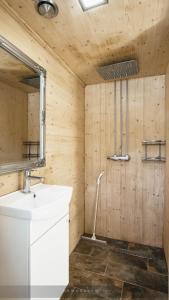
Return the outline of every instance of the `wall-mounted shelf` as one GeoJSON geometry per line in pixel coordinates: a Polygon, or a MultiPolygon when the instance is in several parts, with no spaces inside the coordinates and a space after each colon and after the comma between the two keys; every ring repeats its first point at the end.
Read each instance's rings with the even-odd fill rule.
{"type": "Polygon", "coordinates": [[[143,141],[142,144],[145,145],[166,145],[166,141],[164,140],[145,140],[147,141],[143,141]]]}
{"type": "Polygon", "coordinates": [[[28,158],[29,160],[33,158],[38,158],[40,157],[39,152],[40,142],[38,141],[24,141],[23,144],[24,145],[26,149],[25,150],[26,154],[25,152],[23,155],[24,158],[28,158]]]}
{"type": "Polygon", "coordinates": [[[24,140],[23,145],[28,146],[39,146],[40,144],[40,142],[38,141],[25,141],[24,140]]]}
{"type": "Polygon", "coordinates": [[[144,161],[150,161],[161,162],[165,162],[166,160],[166,158],[161,155],[162,149],[161,147],[166,145],[166,141],[164,140],[146,140],[142,142],[142,146],[143,144],[145,147],[145,157],[141,160],[144,161]],[[152,157],[148,156],[148,146],[158,146],[158,156],[154,157],[152,157]]]}
{"type": "Polygon", "coordinates": [[[143,158],[142,161],[151,161],[164,162],[166,161],[166,158],[164,157],[159,157],[161,158],[157,157],[149,157],[147,158],[143,158]]]}

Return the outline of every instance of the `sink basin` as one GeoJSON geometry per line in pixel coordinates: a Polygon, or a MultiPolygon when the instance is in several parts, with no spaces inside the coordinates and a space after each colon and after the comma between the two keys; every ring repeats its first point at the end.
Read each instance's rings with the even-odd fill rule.
{"type": "Polygon", "coordinates": [[[64,216],[71,198],[72,194],[72,187],[52,185],[39,184],[32,187],[30,194],[25,194],[20,191],[15,192],[0,198],[0,215],[5,215],[7,216],[21,219],[38,220],[50,219],[55,218],[55,220],[64,216]]]}

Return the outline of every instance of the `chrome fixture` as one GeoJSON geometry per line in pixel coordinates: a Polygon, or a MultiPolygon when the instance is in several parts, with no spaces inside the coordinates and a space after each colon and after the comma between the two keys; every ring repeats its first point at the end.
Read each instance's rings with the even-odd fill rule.
{"type": "Polygon", "coordinates": [[[79,0],[79,2],[83,10],[84,11],[88,11],[86,10],[92,9],[105,4],[108,4],[108,0],[79,0]]]}
{"type": "Polygon", "coordinates": [[[129,147],[129,110],[128,85],[128,80],[124,80],[126,81],[121,81],[119,82],[120,88],[120,109],[118,112],[117,105],[117,83],[115,80],[114,85],[114,154],[112,155],[107,156],[108,161],[109,160],[116,161],[129,161],[131,158],[129,154],[128,155],[129,147]],[[119,117],[118,117],[120,121],[119,127],[120,133],[119,138],[118,140],[117,137],[118,128],[116,127],[118,126],[117,121],[117,113],[119,113],[119,117]],[[124,82],[125,84],[125,96],[124,98],[123,91],[124,91],[123,86],[124,82]],[[124,115],[123,111],[125,108],[125,115],[124,115]],[[125,121],[124,122],[124,118],[125,116],[125,121]],[[124,136],[124,132],[125,134],[125,139],[124,136]],[[118,141],[119,140],[119,143],[117,143],[118,141]]]}
{"type": "Polygon", "coordinates": [[[113,80],[125,78],[131,76],[138,74],[139,71],[138,64],[137,60],[127,60],[129,61],[124,61],[116,63],[109,65],[102,66],[98,68],[98,72],[103,79],[106,80],[113,80]]]}
{"type": "Polygon", "coordinates": [[[49,19],[53,18],[58,15],[59,10],[57,5],[54,0],[36,0],[35,4],[37,12],[42,16],[44,16],[44,17],[49,19]]]}
{"type": "Polygon", "coordinates": [[[130,156],[128,154],[121,156],[119,156],[115,154],[116,155],[108,156],[107,158],[108,160],[121,161],[129,161],[130,160],[130,156]]]}
{"type": "Polygon", "coordinates": [[[25,170],[24,173],[23,189],[23,193],[27,193],[26,194],[31,192],[30,187],[31,179],[40,180],[44,179],[44,177],[35,176],[31,176],[31,170],[25,170]]]}

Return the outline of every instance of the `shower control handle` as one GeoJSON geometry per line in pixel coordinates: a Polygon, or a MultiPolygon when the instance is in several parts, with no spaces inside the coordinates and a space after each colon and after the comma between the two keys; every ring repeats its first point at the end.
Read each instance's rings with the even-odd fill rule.
{"type": "Polygon", "coordinates": [[[130,160],[130,156],[127,154],[123,156],[114,155],[110,156],[107,157],[108,160],[119,161],[129,161],[130,160]]]}

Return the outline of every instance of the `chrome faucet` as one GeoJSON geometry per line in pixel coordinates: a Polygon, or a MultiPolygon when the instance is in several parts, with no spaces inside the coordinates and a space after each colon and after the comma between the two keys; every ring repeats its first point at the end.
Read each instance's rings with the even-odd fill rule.
{"type": "Polygon", "coordinates": [[[41,180],[45,178],[43,177],[35,176],[31,176],[31,170],[24,170],[24,174],[23,187],[23,193],[29,193],[31,192],[30,187],[31,179],[37,179],[41,180]]]}

